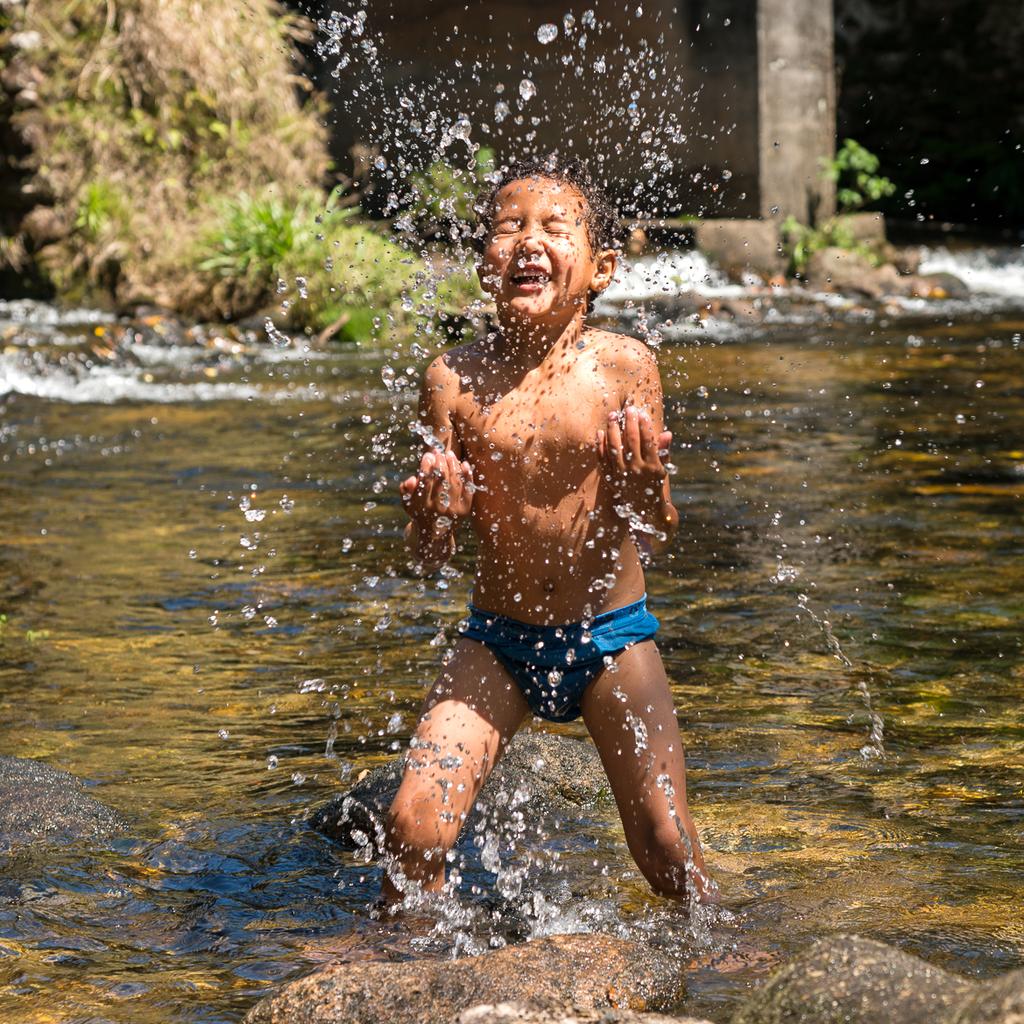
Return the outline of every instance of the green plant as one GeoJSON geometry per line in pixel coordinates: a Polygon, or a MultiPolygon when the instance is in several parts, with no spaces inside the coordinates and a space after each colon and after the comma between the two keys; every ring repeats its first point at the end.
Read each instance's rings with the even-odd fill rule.
{"type": "Polygon", "coordinates": [[[896,186],[889,179],[878,175],[879,161],[877,157],[853,139],[846,139],[833,159],[822,159],[822,176],[838,184],[836,197],[840,212],[838,216],[828,218],[816,226],[804,224],[791,215],[780,224],[780,236],[783,248],[789,259],[789,273],[802,274],[814,253],[826,248],[835,247],[859,254],[870,263],[877,266],[881,261],[880,254],[874,246],[858,240],[845,217],[850,213],[894,193],[896,186]]]}
{"type": "Polygon", "coordinates": [[[836,199],[841,212],[848,213],[884,199],[896,192],[896,186],[891,180],[877,174],[879,167],[879,158],[853,139],[847,138],[832,159],[821,159],[823,177],[837,184],[836,199]]]}
{"type": "Polygon", "coordinates": [[[274,283],[278,267],[289,257],[296,245],[297,234],[303,230],[302,224],[315,216],[310,199],[307,195],[289,203],[277,196],[254,197],[245,192],[224,204],[220,221],[201,241],[200,245],[210,253],[198,261],[198,270],[226,278],[245,278],[256,284],[267,287],[274,283]]]}
{"type": "Polygon", "coordinates": [[[791,215],[780,224],[780,236],[783,248],[789,260],[789,273],[798,275],[803,274],[813,254],[825,248],[835,247],[859,254],[876,267],[881,261],[880,255],[873,246],[858,241],[843,217],[829,218],[819,226],[810,226],[802,223],[791,215]]]}
{"type": "Polygon", "coordinates": [[[240,288],[257,304],[270,304],[280,281],[285,285],[286,320],[292,327],[306,327],[347,340],[360,340],[372,334],[374,322],[388,316],[395,323],[408,320],[419,311],[430,310],[430,315],[457,317],[478,294],[475,284],[461,273],[444,274],[429,268],[419,256],[392,241],[358,216],[358,207],[346,206],[340,189],[335,189],[326,201],[313,190],[292,201],[244,194],[222,205],[219,219],[202,239],[195,264],[200,273],[219,280],[232,289],[240,288]]]}
{"type": "Polygon", "coordinates": [[[75,229],[90,242],[96,242],[107,228],[122,226],[125,219],[125,206],[120,193],[106,180],[95,180],[87,183],[81,191],[74,223],[75,229]]]}

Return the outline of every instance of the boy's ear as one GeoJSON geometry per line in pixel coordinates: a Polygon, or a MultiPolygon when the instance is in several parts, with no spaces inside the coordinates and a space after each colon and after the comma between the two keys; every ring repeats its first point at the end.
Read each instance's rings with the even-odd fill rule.
{"type": "Polygon", "coordinates": [[[615,275],[618,260],[617,253],[612,249],[605,249],[597,253],[595,257],[595,271],[592,277],[590,288],[595,292],[600,292],[606,289],[611,283],[615,275]]]}
{"type": "Polygon", "coordinates": [[[485,266],[482,260],[476,263],[474,268],[479,282],[482,289],[487,295],[494,296],[496,289],[496,284],[493,275],[485,272],[485,266]]]}

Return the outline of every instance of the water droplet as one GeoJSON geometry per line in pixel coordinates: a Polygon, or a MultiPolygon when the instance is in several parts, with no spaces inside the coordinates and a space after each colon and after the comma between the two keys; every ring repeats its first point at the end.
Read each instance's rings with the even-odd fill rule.
{"type": "Polygon", "coordinates": [[[267,337],[271,344],[278,348],[283,348],[291,345],[291,339],[277,328],[268,316],[264,321],[264,327],[267,337]]]}
{"type": "Polygon", "coordinates": [[[500,99],[495,105],[494,110],[494,119],[496,123],[501,123],[509,115],[510,111],[508,103],[500,99]]]}
{"type": "Polygon", "coordinates": [[[272,770],[277,768],[279,763],[279,758],[275,755],[270,755],[267,759],[267,769],[272,770]]]}
{"type": "Polygon", "coordinates": [[[722,175],[722,179],[726,181],[731,180],[732,176],[733,176],[731,170],[723,170],[722,175]]]}
{"type": "Polygon", "coordinates": [[[921,158],[920,163],[922,166],[927,165],[930,163],[929,158],[925,157],[921,158]]]}
{"type": "Polygon", "coordinates": [[[227,740],[230,735],[229,730],[222,728],[218,730],[218,737],[222,740],[227,740]]]}
{"type": "Polygon", "coordinates": [[[575,17],[570,13],[566,13],[563,17],[562,22],[564,31],[568,34],[574,29],[575,23],[575,17]]]}
{"type": "Polygon", "coordinates": [[[546,45],[554,41],[558,34],[558,29],[556,25],[552,23],[545,23],[539,27],[536,34],[539,42],[546,45]]]}
{"type": "Polygon", "coordinates": [[[520,82],[519,89],[520,95],[523,101],[528,101],[536,95],[536,87],[531,79],[525,78],[520,82]]]}
{"type": "Polygon", "coordinates": [[[449,134],[453,138],[468,140],[472,131],[472,123],[469,117],[465,113],[460,113],[449,130],[449,134]]]}

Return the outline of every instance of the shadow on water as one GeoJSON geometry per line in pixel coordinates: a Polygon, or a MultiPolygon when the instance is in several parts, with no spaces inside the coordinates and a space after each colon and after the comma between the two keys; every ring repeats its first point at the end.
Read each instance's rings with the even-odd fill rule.
{"type": "MultiPolygon", "coordinates": [[[[269,985],[331,957],[447,955],[550,930],[645,933],[688,959],[706,956],[671,905],[651,896],[627,857],[619,822],[604,813],[572,822],[538,857],[521,899],[502,904],[472,835],[459,847],[466,866],[458,910],[422,932],[395,930],[369,919],[377,871],[303,827],[303,814],[402,746],[468,593],[468,554],[455,571],[421,582],[406,575],[395,486],[412,446],[413,390],[379,376],[388,351],[240,349],[215,361],[183,348],[112,374],[129,380],[113,404],[92,402],[91,378],[45,360],[95,328],[95,320],[47,327],[35,312],[18,328],[37,348],[33,387],[6,365],[0,449],[4,533],[0,546],[0,751],[65,767],[134,822],[128,835],[103,844],[66,843],[0,853],[0,1017],[30,1021],[74,1017],[130,1022],[236,1020],[269,985]]],[[[713,929],[712,958],[737,945],[784,957],[815,936],[843,929],[894,942],[948,968],[984,975],[1024,963],[1022,924],[1024,718],[1020,709],[1024,466],[1020,322],[1007,315],[932,320],[773,327],[728,340],[664,340],[659,356],[677,448],[674,490],[684,523],[675,551],[649,574],[649,588],[688,749],[693,811],[731,914],[713,929]]],[[[691,970],[688,1010],[720,1019],[762,968],[691,970]]]]}

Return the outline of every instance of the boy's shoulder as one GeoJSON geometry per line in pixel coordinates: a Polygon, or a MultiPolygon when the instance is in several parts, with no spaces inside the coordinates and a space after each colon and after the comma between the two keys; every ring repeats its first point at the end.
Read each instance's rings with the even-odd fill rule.
{"type": "Polygon", "coordinates": [[[455,384],[478,364],[483,353],[483,349],[478,339],[443,351],[430,362],[424,372],[424,381],[428,386],[439,387],[455,384]]]}
{"type": "Polygon", "coordinates": [[[593,349],[603,364],[609,368],[634,373],[642,371],[647,372],[658,367],[654,350],[641,339],[596,328],[587,328],[583,338],[587,346],[593,349]]]}

